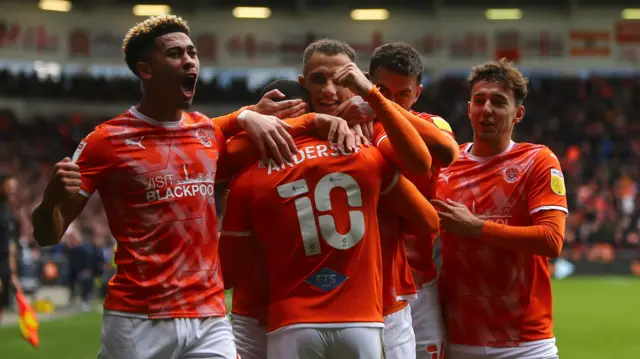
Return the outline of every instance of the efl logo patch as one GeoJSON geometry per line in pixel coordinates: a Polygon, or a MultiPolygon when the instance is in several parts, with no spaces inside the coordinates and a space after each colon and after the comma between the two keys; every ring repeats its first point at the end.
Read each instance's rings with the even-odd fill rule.
{"type": "Polygon", "coordinates": [[[335,289],[349,278],[328,268],[322,268],[322,269],[308,277],[305,281],[311,285],[318,288],[324,292],[328,292],[335,289]]]}
{"type": "Polygon", "coordinates": [[[566,194],[566,190],[565,186],[563,173],[559,170],[555,169],[551,169],[551,176],[550,185],[552,190],[556,195],[563,196],[566,194]]]}
{"type": "Polygon", "coordinates": [[[437,116],[435,116],[431,118],[439,129],[444,130],[449,132],[453,132],[451,126],[448,124],[449,123],[442,118],[437,116]]]}

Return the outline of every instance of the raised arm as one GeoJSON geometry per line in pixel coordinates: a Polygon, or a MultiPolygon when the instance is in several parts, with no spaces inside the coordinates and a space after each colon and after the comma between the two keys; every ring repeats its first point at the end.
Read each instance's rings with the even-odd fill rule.
{"type": "Polygon", "coordinates": [[[378,119],[384,128],[386,135],[394,150],[397,154],[397,158],[403,161],[402,168],[418,174],[428,172],[431,166],[431,156],[427,147],[416,130],[406,118],[400,112],[395,109],[392,102],[386,99],[358,68],[356,64],[350,63],[338,70],[334,75],[334,80],[336,83],[349,88],[353,92],[365,98],[376,114],[378,119]]]}

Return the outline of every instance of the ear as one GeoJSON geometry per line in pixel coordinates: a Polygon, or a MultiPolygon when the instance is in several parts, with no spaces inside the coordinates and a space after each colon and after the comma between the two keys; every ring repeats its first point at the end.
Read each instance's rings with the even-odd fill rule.
{"type": "Polygon", "coordinates": [[[420,95],[423,89],[423,85],[421,84],[417,87],[416,96],[415,94],[414,104],[416,103],[419,98],[420,95]]]}
{"type": "Polygon", "coordinates": [[[468,114],[468,118],[471,119],[471,101],[468,101],[467,106],[468,114]]]}
{"type": "Polygon", "coordinates": [[[142,80],[149,80],[152,76],[152,71],[151,67],[148,63],[144,62],[139,62],[136,64],[136,68],[137,72],[142,80]]]}
{"type": "Polygon", "coordinates": [[[304,79],[302,75],[298,75],[298,76],[297,80],[299,84],[304,86],[304,79]]]}
{"type": "Polygon", "coordinates": [[[371,76],[369,72],[363,72],[363,73],[368,80],[372,81],[372,80],[371,76]]]}
{"type": "Polygon", "coordinates": [[[516,115],[514,118],[513,123],[514,125],[522,121],[523,118],[525,114],[525,108],[523,105],[519,105],[516,111],[516,115]]]}

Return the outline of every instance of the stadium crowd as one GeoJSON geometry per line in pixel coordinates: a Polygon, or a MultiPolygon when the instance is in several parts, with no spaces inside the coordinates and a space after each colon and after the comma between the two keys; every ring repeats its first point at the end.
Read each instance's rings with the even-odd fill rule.
{"type": "MultiPolygon", "coordinates": [[[[563,255],[574,259],[585,258],[590,260],[611,261],[615,255],[640,256],[640,194],[638,190],[640,151],[640,78],[627,77],[623,78],[531,77],[530,92],[525,104],[527,112],[524,121],[516,127],[515,141],[545,144],[557,154],[564,169],[570,211],[563,255]]],[[[21,268],[28,268],[28,263],[37,263],[42,254],[33,239],[29,215],[38,202],[53,164],[61,158],[72,153],[80,139],[104,118],[86,118],[79,114],[56,118],[35,118],[30,121],[18,121],[14,114],[0,106],[0,173],[16,176],[20,187],[16,211],[20,222],[21,268]]],[[[83,76],[63,77],[57,81],[39,79],[36,75],[18,74],[0,70],[0,98],[23,98],[31,101],[41,98],[80,101],[117,101],[134,103],[140,96],[137,79],[108,79],[83,76]]],[[[467,115],[468,88],[465,79],[460,77],[445,77],[432,82],[424,89],[415,110],[438,114],[447,119],[452,126],[459,143],[470,141],[472,134],[467,115]]],[[[59,245],[45,249],[47,258],[67,257],[77,246],[86,246],[103,251],[107,270],[112,256],[113,241],[98,199],[94,197],[59,245]]],[[[209,83],[199,83],[195,103],[237,103],[238,107],[256,102],[256,92],[250,90],[243,79],[234,79],[229,87],[221,87],[215,80],[209,83]]]]}

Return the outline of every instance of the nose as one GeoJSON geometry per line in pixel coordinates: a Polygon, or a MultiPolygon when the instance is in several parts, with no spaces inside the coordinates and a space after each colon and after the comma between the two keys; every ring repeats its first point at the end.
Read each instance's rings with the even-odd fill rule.
{"type": "Polygon", "coordinates": [[[196,64],[197,58],[186,53],[183,59],[183,69],[186,71],[190,70],[196,67],[196,64]]]}
{"type": "Polygon", "coordinates": [[[325,96],[332,96],[336,94],[337,92],[336,85],[330,80],[328,80],[325,84],[322,89],[322,95],[325,96]]]}
{"type": "Polygon", "coordinates": [[[492,112],[491,100],[487,99],[484,104],[483,107],[483,112],[487,114],[491,114],[492,112]]]}

